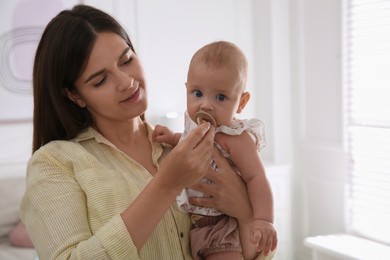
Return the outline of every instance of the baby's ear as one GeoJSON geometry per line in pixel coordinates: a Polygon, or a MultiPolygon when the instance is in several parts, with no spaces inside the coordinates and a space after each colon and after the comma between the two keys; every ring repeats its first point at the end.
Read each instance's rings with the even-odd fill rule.
{"type": "Polygon", "coordinates": [[[67,96],[69,99],[77,105],[82,108],[85,108],[86,106],[86,104],[85,103],[77,92],[78,91],[71,91],[67,88],[63,88],[63,95],[67,96]]]}
{"type": "Polygon", "coordinates": [[[237,113],[241,113],[242,111],[245,107],[250,98],[250,94],[249,92],[246,92],[242,93],[240,100],[239,106],[237,110],[237,113]]]}

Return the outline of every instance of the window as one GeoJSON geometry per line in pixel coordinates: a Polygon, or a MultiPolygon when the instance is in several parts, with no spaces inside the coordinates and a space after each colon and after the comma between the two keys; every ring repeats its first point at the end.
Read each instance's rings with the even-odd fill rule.
{"type": "Polygon", "coordinates": [[[390,114],[390,0],[346,0],[345,47],[345,77],[346,93],[345,97],[346,105],[346,130],[350,162],[349,190],[348,195],[348,220],[350,232],[389,244],[390,244],[390,114]]]}

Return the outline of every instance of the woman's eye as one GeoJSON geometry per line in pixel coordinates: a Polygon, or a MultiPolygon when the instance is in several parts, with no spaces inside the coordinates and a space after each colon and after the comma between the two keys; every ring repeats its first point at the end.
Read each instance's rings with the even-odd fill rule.
{"type": "Polygon", "coordinates": [[[196,97],[201,97],[203,95],[201,91],[197,90],[196,91],[195,89],[194,94],[196,97]]]}
{"type": "Polygon", "coordinates": [[[223,101],[226,99],[226,96],[222,94],[218,94],[216,98],[218,99],[216,100],[223,101]]]}
{"type": "Polygon", "coordinates": [[[132,55],[131,57],[130,55],[129,59],[127,59],[124,63],[123,61],[123,65],[125,65],[130,64],[133,59],[132,55]]]}
{"type": "Polygon", "coordinates": [[[106,76],[104,76],[100,81],[94,84],[95,87],[98,87],[104,84],[106,79],[106,76]]]}

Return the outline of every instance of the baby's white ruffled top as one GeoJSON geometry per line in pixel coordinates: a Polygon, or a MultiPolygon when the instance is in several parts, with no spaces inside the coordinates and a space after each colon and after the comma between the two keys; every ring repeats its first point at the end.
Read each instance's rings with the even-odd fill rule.
{"type": "MultiPolygon", "coordinates": [[[[265,131],[264,123],[261,120],[253,118],[254,119],[234,119],[229,126],[220,126],[216,128],[216,133],[223,133],[229,135],[240,135],[246,130],[252,138],[256,145],[258,151],[259,151],[266,146],[265,131]]],[[[181,210],[189,213],[193,213],[201,215],[214,216],[221,215],[221,212],[213,208],[208,208],[200,207],[192,205],[188,202],[188,197],[201,197],[206,195],[200,192],[188,188],[183,190],[177,198],[178,205],[181,210]]],[[[187,112],[185,114],[185,128],[183,133],[181,139],[184,139],[188,134],[192,130],[197,127],[197,124],[191,120],[187,112]]],[[[230,155],[217,144],[216,145],[223,155],[224,156],[231,161],[230,155]]],[[[205,178],[201,182],[209,182],[211,181],[205,178]]],[[[213,166],[212,162],[210,166],[213,166]]]]}

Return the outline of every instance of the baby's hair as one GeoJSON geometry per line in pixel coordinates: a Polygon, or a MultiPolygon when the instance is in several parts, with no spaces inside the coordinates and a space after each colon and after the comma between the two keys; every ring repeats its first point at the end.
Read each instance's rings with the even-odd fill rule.
{"type": "Polygon", "coordinates": [[[205,64],[209,67],[218,68],[225,66],[233,66],[237,68],[243,84],[244,89],[246,84],[247,79],[248,67],[248,62],[244,54],[240,48],[236,45],[230,42],[224,41],[217,41],[208,44],[199,49],[193,56],[190,63],[190,68],[193,64],[201,62],[205,64]]]}

